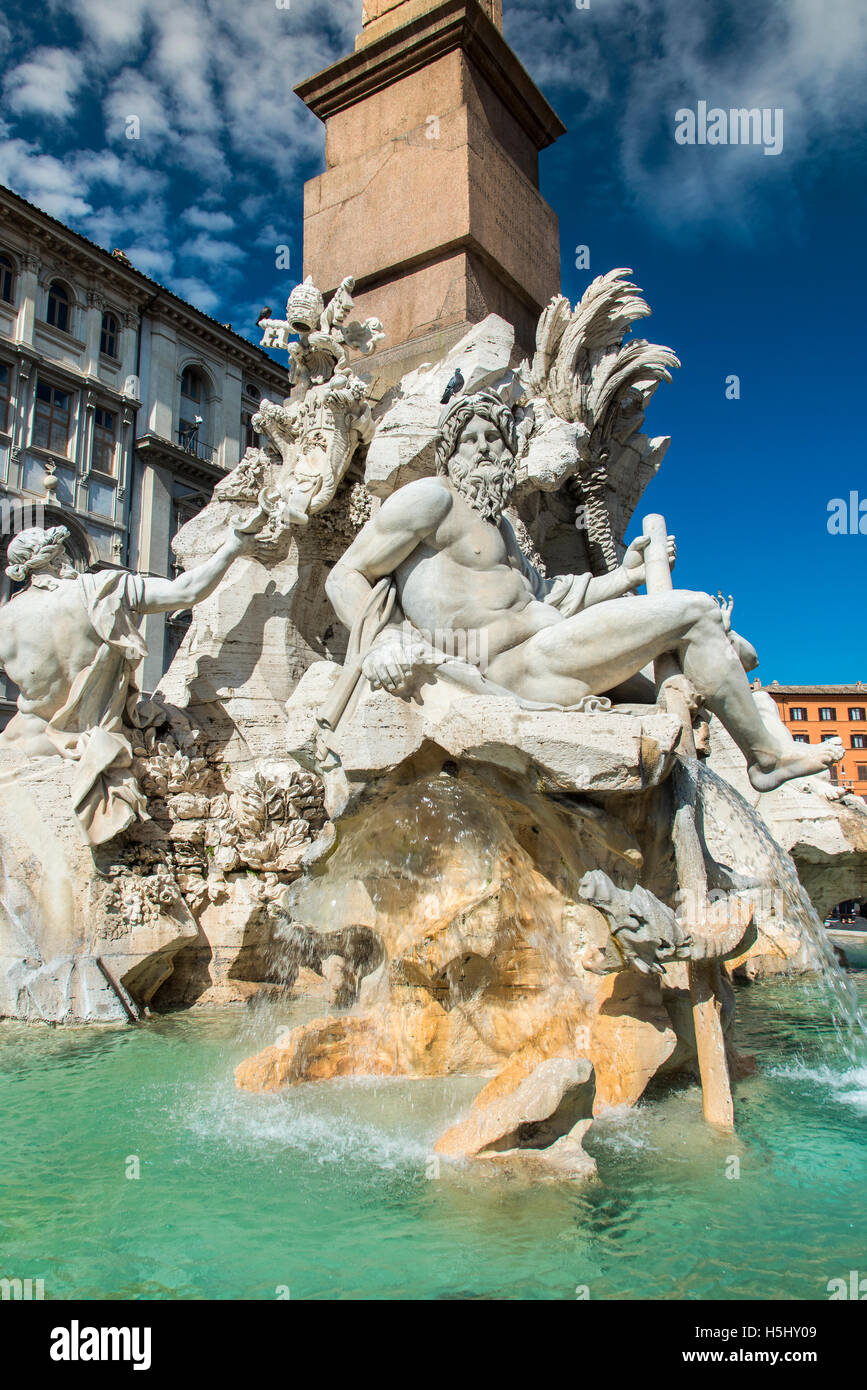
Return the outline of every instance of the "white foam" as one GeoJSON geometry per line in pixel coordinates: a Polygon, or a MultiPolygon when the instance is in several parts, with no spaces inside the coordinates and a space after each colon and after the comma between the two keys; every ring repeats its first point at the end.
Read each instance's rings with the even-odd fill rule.
{"type": "Polygon", "coordinates": [[[799,1062],[770,1069],[772,1075],[808,1082],[821,1088],[838,1102],[867,1112],[867,1064],[838,1069],[827,1064],[814,1066],[799,1062]]]}
{"type": "Polygon", "coordinates": [[[314,1089],[290,1088],[276,1095],[247,1095],[220,1084],[207,1091],[196,1090],[192,1105],[186,1095],[172,1106],[173,1117],[210,1145],[217,1141],[232,1148],[265,1153],[275,1149],[299,1153],[320,1164],[336,1164],[392,1170],[403,1167],[422,1168],[431,1155],[437,1135],[452,1116],[432,1122],[432,1111],[447,1110],[444,1095],[430,1096],[433,1106],[416,1107],[407,1097],[405,1085],[372,1080],[330,1082],[314,1089]]]}

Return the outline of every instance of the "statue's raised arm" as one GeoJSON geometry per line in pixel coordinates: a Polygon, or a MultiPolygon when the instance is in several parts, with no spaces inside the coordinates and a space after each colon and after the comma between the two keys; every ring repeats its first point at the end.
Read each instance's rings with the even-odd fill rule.
{"type": "Polygon", "coordinates": [[[0,665],[19,689],[17,712],[0,737],[0,748],[29,756],[59,755],[79,763],[74,795],[77,816],[91,844],[103,844],[146,813],[144,798],[130,770],[131,751],[126,729],[139,694],[134,671],[148,651],[138,625],[142,614],[184,610],[210,596],[238,556],[256,551],[256,530],[268,520],[263,512],[243,529],[233,530],[213,557],[173,580],[147,577],[117,569],[79,575],[69,564],[64,551],[68,533],[63,526],[23,531],[7,545],[8,577],[27,586],[0,609],[0,665]]]}

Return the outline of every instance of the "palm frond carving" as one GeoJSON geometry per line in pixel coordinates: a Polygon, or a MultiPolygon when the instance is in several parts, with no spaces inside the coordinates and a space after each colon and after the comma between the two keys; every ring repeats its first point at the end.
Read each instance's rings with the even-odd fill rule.
{"type": "Polygon", "coordinates": [[[667,437],[649,439],[640,432],[648,403],[661,381],[669,381],[680,362],[672,350],[640,339],[625,340],[634,322],[652,313],[638,288],[628,278],[632,270],[620,267],[594,279],[574,311],[565,296],[554,297],[539,319],[534,359],[522,372],[532,395],[545,400],[555,416],[576,425],[582,462],[572,484],[576,505],[584,508],[591,563],[598,573],[615,568],[619,560],[617,547],[643,489],[659,467],[671,440],[667,437]]]}

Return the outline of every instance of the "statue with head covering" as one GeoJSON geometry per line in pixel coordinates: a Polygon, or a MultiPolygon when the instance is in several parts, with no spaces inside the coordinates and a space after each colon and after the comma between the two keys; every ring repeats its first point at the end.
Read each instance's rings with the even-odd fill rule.
{"type": "MultiPolygon", "coordinates": [[[[56,556],[63,557],[69,533],[64,526],[56,526],[46,531],[39,528],[30,528],[19,533],[8,543],[6,575],[15,583],[22,583],[32,574],[50,568],[56,556]]],[[[63,578],[75,573],[70,566],[62,567],[63,578]]]]}
{"type": "Polygon", "coordinates": [[[138,626],[142,614],[183,610],[210,596],[236,557],[256,550],[255,534],[268,520],[262,511],[243,529],[234,530],[211,559],[173,580],[147,577],[119,569],[80,575],[69,563],[64,549],[69,533],[63,526],[29,529],[14,536],[7,546],[7,576],[27,586],[0,608],[0,666],[19,689],[18,710],[0,736],[0,748],[32,756],[60,756],[77,763],[72,795],[78,820],[91,845],[105,843],[146,813],[145,800],[131,771],[131,747],[127,730],[139,696],[134,671],[148,651],[138,626]]]}

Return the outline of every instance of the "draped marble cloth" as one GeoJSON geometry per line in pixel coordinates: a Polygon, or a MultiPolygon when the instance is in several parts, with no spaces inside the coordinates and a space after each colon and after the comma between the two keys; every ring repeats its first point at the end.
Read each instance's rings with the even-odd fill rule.
{"type": "Polygon", "coordinates": [[[147,819],[146,800],[132,772],[132,747],[123,720],[139,697],[134,675],[136,666],[147,654],[147,647],[137,625],[144,597],[144,581],[141,576],[124,571],[103,571],[78,576],[89,620],[102,643],[91,664],[76,676],[64,705],[49,722],[44,732],[63,757],[78,762],[72,792],[75,813],[90,844],[102,845],[127,828],[136,819],[147,819]]]}
{"type": "MultiPolygon", "coordinates": [[[[363,661],[383,640],[391,627],[395,637],[407,636],[406,629],[397,625],[400,614],[396,582],[387,575],[374,585],[366,603],[357,616],[352,628],[343,669],[332,690],[316,716],[322,750],[337,757],[331,737],[343,723],[350,720],[368,683],[362,672],[363,661]]],[[[507,698],[525,709],[540,711],[569,709],[574,712],[610,711],[611,701],[603,696],[586,696],[575,705],[565,707],[553,703],[528,700],[488,679],[476,665],[431,648],[431,661],[426,663],[437,679],[446,681],[468,693],[507,698]]],[[[584,609],[592,574],[560,576],[548,583],[529,562],[525,561],[522,567],[537,599],[558,608],[568,601],[571,613],[584,609]]]]}

